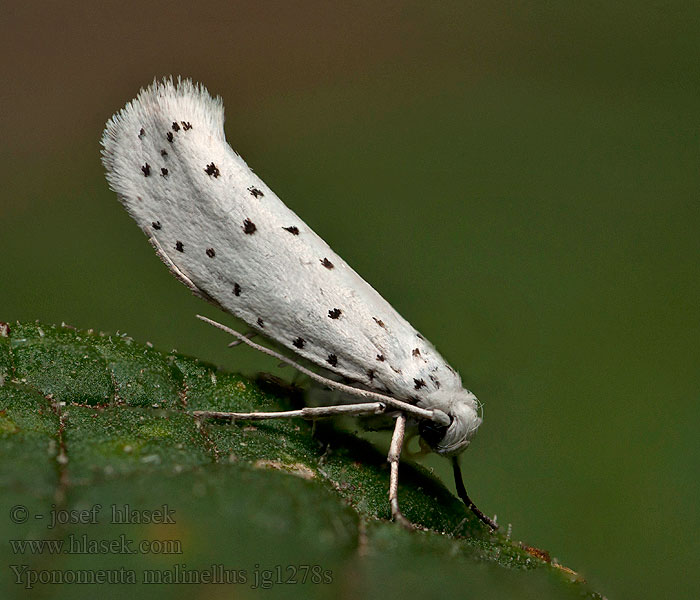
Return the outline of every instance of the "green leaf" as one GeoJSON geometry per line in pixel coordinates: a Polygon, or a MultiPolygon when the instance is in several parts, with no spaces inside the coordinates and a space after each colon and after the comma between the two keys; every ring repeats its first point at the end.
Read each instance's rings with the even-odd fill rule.
{"type": "Polygon", "coordinates": [[[406,517],[421,528],[410,533],[389,520],[387,458],[370,444],[325,422],[314,431],[307,421],[289,420],[227,423],[195,419],[191,410],[283,410],[300,405],[300,391],[269,378],[253,381],[175,353],[164,354],[127,338],[46,325],[19,323],[0,331],[0,471],[2,530],[4,539],[3,586],[21,595],[27,587],[65,586],[73,597],[94,595],[94,587],[73,583],[80,579],[101,577],[127,585],[130,593],[169,596],[201,578],[229,578],[232,591],[269,586],[290,597],[325,597],[345,593],[381,596],[409,589],[416,596],[499,598],[599,598],[579,576],[501,534],[491,534],[444,486],[421,467],[401,462],[399,499],[406,517]],[[31,540],[56,540],[60,546],[21,546],[31,540]],[[146,577],[160,585],[140,586],[146,577]],[[117,518],[129,513],[131,522],[117,518]],[[175,589],[166,583],[183,583],[175,589]]]}

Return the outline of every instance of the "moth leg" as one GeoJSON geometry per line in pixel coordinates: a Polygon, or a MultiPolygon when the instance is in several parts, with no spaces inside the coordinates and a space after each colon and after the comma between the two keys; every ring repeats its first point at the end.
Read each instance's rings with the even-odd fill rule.
{"type": "Polygon", "coordinates": [[[201,315],[197,315],[197,318],[218,328],[237,338],[242,342],[263,353],[276,358],[287,364],[292,366],[300,372],[330,388],[336,389],[354,396],[380,402],[418,418],[423,419],[429,419],[443,425],[450,425],[450,419],[444,412],[434,409],[424,409],[404,401],[372,391],[353,387],[322,376],[315,372],[300,365],[291,359],[271,349],[251,341],[244,335],[226,326],[201,315]]]}
{"type": "Polygon", "coordinates": [[[453,456],[452,459],[453,471],[456,489],[458,495],[463,501],[469,510],[481,521],[493,530],[497,530],[499,527],[497,523],[482,512],[474,503],[467,494],[463,481],[461,470],[457,456],[453,456]]]}
{"type": "Polygon", "coordinates": [[[191,411],[196,417],[226,419],[233,421],[240,420],[261,420],[285,418],[295,418],[312,419],[332,417],[343,415],[372,415],[381,414],[386,411],[386,405],[380,401],[371,403],[349,404],[321,407],[307,407],[296,410],[269,412],[249,412],[205,411],[191,411]]]}
{"type": "Polygon", "coordinates": [[[387,460],[390,465],[390,475],[389,498],[391,508],[392,518],[402,526],[410,530],[414,529],[413,525],[406,518],[399,509],[398,500],[398,467],[405,434],[406,416],[401,412],[397,417],[388,455],[387,460]]]}

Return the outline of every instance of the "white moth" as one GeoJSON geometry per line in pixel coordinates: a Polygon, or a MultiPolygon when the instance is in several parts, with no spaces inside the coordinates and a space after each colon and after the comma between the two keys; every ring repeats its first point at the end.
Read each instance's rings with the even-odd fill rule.
{"type": "Polygon", "coordinates": [[[107,181],[173,274],[199,296],[246,322],[255,331],[320,367],[354,383],[346,386],[302,367],[230,329],[220,326],[243,342],[285,360],[316,379],[363,399],[359,404],[313,408],[283,413],[202,413],[241,419],[299,416],[309,418],[343,413],[370,414],[390,410],[397,418],[389,459],[391,470],[390,499],[394,518],[405,523],[397,502],[398,464],[407,416],[418,422],[420,436],[435,452],[452,458],[459,494],[472,511],[492,528],[497,526],[474,506],[464,490],[456,456],[469,444],[481,422],[476,397],[463,387],[459,374],[445,362],[432,345],[269,189],[225,141],[223,104],[220,98],[213,99],[203,86],[179,79],[155,81],[108,122],[101,141],[107,181]]]}

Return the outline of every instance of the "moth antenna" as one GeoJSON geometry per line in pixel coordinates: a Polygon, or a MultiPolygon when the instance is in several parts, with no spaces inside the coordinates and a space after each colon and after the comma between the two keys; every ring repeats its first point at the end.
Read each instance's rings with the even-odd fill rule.
{"type": "Polygon", "coordinates": [[[237,338],[242,342],[263,353],[278,359],[284,363],[292,366],[300,372],[321,383],[331,388],[337,389],[352,395],[384,403],[391,407],[417,418],[432,420],[444,425],[449,425],[450,421],[449,417],[441,411],[434,409],[430,410],[421,408],[389,396],[343,384],[322,376],[313,371],[302,366],[291,359],[273,350],[252,341],[242,334],[220,323],[201,315],[195,315],[201,320],[237,338]]]}
{"type": "MultiPolygon", "coordinates": [[[[253,331],[250,331],[243,335],[249,339],[251,339],[257,335],[257,332],[253,331]]],[[[243,343],[241,340],[236,340],[228,344],[229,348],[237,346],[243,343]]]]}

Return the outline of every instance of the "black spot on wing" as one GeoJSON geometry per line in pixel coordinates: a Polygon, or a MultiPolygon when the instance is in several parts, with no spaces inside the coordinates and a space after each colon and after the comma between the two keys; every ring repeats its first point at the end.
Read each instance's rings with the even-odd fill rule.
{"type": "Polygon", "coordinates": [[[214,249],[213,248],[209,248],[205,250],[208,257],[213,258],[215,255],[216,254],[214,249]]]}
{"type": "Polygon", "coordinates": [[[213,176],[214,178],[218,178],[220,174],[220,172],[217,166],[216,166],[213,162],[208,164],[204,170],[209,176],[213,176]]]}
{"type": "Polygon", "coordinates": [[[257,188],[253,186],[252,186],[248,188],[247,189],[253,197],[257,199],[263,197],[264,197],[264,195],[262,191],[257,188]]]}
{"type": "Polygon", "coordinates": [[[192,129],[192,125],[189,123],[191,122],[181,121],[181,125],[182,125],[184,131],[188,131],[188,130],[192,129]]]}
{"type": "Polygon", "coordinates": [[[164,157],[168,155],[167,151],[165,149],[161,149],[160,154],[164,157]]]}
{"type": "Polygon", "coordinates": [[[432,375],[428,376],[438,390],[441,386],[439,380],[432,375]]]}
{"type": "Polygon", "coordinates": [[[423,379],[418,379],[414,378],[414,389],[418,390],[427,385],[423,379]]]}
{"type": "Polygon", "coordinates": [[[256,226],[253,222],[246,218],[244,221],[243,227],[242,227],[245,234],[247,234],[251,235],[255,232],[257,228],[256,226]]]}
{"type": "Polygon", "coordinates": [[[141,170],[143,173],[145,177],[146,177],[150,176],[151,168],[149,164],[147,163],[145,163],[141,168],[141,170]]]}
{"type": "Polygon", "coordinates": [[[139,133],[138,135],[139,139],[142,139],[144,137],[145,133],[145,132],[144,128],[141,128],[139,133]]]}
{"type": "Polygon", "coordinates": [[[176,241],[175,248],[176,250],[180,252],[184,252],[184,246],[182,242],[180,241],[176,241]]]}
{"type": "Polygon", "coordinates": [[[418,348],[414,348],[412,351],[412,356],[415,357],[420,357],[420,351],[418,348]]]}
{"type": "Polygon", "coordinates": [[[382,320],[375,317],[373,317],[373,319],[377,325],[378,325],[383,328],[387,328],[382,320]]]}
{"type": "Polygon", "coordinates": [[[324,256],[324,258],[320,260],[321,264],[329,270],[334,268],[334,267],[333,263],[326,258],[324,256]]]}
{"type": "Polygon", "coordinates": [[[376,356],[376,360],[381,362],[385,361],[385,357],[381,354],[379,354],[376,356]]]}
{"type": "Polygon", "coordinates": [[[158,230],[160,230],[162,227],[160,221],[153,221],[152,224],[153,229],[158,230]]]}
{"type": "Polygon", "coordinates": [[[166,137],[168,141],[168,142],[173,143],[174,139],[173,133],[169,131],[169,133],[168,131],[166,137]]]}
{"type": "Polygon", "coordinates": [[[241,292],[241,286],[236,282],[234,283],[233,292],[235,296],[240,296],[241,292]]]}
{"type": "Polygon", "coordinates": [[[257,324],[260,328],[264,328],[264,322],[262,318],[258,318],[257,320],[257,324]]]}
{"type": "Polygon", "coordinates": [[[337,308],[328,311],[328,317],[332,319],[338,319],[342,313],[341,309],[337,308]]]}
{"type": "Polygon", "coordinates": [[[282,228],[294,235],[299,235],[299,229],[295,226],[292,226],[288,227],[284,227],[282,228]]]}
{"type": "Polygon", "coordinates": [[[328,355],[327,362],[332,366],[336,366],[338,361],[337,355],[332,353],[328,355]]]}
{"type": "Polygon", "coordinates": [[[169,173],[168,169],[166,168],[161,168],[161,176],[163,177],[167,177],[169,173]]]}
{"type": "Polygon", "coordinates": [[[305,345],[306,344],[305,340],[301,337],[297,337],[293,342],[293,345],[297,348],[302,349],[305,345]]]}
{"type": "Polygon", "coordinates": [[[172,124],[172,130],[176,132],[180,130],[180,127],[178,123],[174,121],[172,124]]]}

